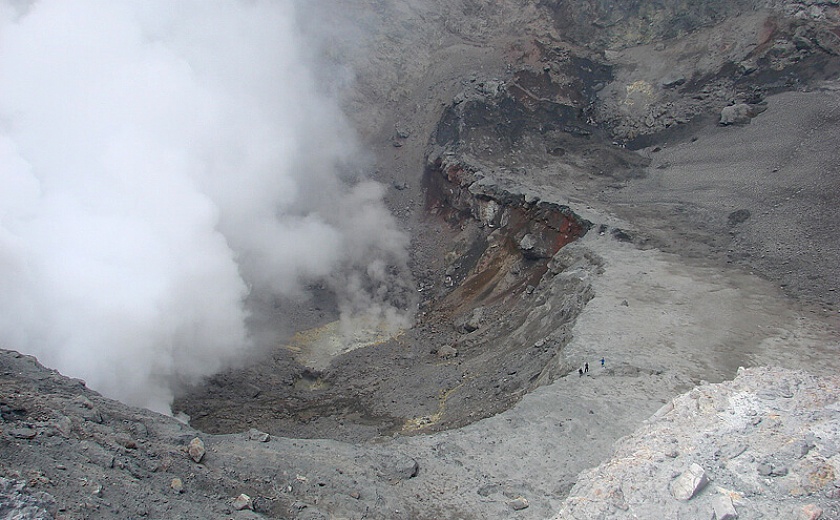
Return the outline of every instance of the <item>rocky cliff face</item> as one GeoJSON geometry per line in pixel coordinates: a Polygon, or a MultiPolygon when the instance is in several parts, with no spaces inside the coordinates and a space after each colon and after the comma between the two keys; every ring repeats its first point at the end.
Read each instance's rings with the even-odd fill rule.
{"type": "Polygon", "coordinates": [[[618,441],[611,458],[592,470],[583,472],[556,519],[685,517],[689,518],[746,519],[758,518],[825,519],[840,518],[840,393],[840,377],[819,378],[805,373],[771,368],[741,369],[734,381],[698,387],[666,404],[635,433],[618,441]]]}

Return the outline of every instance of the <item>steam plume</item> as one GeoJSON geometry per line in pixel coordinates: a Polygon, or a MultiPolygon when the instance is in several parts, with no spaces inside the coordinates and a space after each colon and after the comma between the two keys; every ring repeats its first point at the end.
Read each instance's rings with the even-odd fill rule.
{"type": "Polygon", "coordinates": [[[129,403],[168,413],[174,384],[195,381],[224,367],[253,347],[243,303],[251,286],[286,296],[300,295],[315,279],[333,284],[346,314],[366,312],[376,319],[406,320],[406,313],[393,305],[399,274],[394,266],[404,265],[406,240],[383,205],[381,187],[367,181],[350,186],[339,173],[353,168],[358,146],[335,101],[324,96],[304,60],[291,1],[43,0],[26,3],[0,0],[0,346],[34,353],[44,363],[86,380],[91,387],[129,403]]]}

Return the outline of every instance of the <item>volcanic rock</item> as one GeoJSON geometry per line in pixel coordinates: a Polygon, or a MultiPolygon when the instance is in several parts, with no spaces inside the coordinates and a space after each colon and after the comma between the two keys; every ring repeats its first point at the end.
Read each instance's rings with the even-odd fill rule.
{"type": "Polygon", "coordinates": [[[271,438],[269,434],[253,428],[250,428],[247,434],[248,440],[259,442],[269,442],[271,438]]]}
{"type": "Polygon", "coordinates": [[[457,330],[462,333],[472,333],[479,329],[484,319],[485,311],[484,307],[477,307],[468,314],[460,317],[455,321],[454,325],[457,330]]]}
{"type": "Polygon", "coordinates": [[[246,509],[253,510],[253,501],[251,497],[244,493],[237,496],[237,497],[232,500],[232,506],[235,510],[240,511],[246,509]]]}
{"type": "Polygon", "coordinates": [[[529,507],[529,501],[525,498],[520,496],[512,500],[508,503],[513,510],[518,511],[525,509],[529,507]]]}
{"type": "Polygon", "coordinates": [[[840,377],[818,378],[804,373],[770,368],[740,369],[735,381],[700,387],[673,400],[673,407],[653,417],[634,434],[619,442],[612,459],[593,470],[581,474],[557,519],[583,518],[594,513],[589,501],[604,495],[604,486],[613,486],[622,481],[636,484],[620,488],[629,509],[613,516],[618,519],[647,518],[654,514],[672,518],[683,516],[689,511],[707,510],[721,518],[736,518],[743,509],[743,517],[799,518],[803,508],[819,509],[840,516],[840,506],[828,497],[835,488],[834,472],[829,467],[837,452],[835,447],[840,439],[840,428],[836,427],[837,394],[828,396],[840,389],[840,377]],[[709,479],[703,467],[715,465],[715,493],[702,491],[709,479]],[[780,399],[772,394],[790,388],[798,389],[790,398],[780,399]],[[800,442],[807,437],[814,446],[803,456],[800,442]],[[670,493],[664,484],[682,469],[680,476],[671,482],[670,493]],[[821,436],[810,436],[819,430],[821,436]]]}
{"type": "Polygon", "coordinates": [[[52,520],[56,512],[56,506],[54,498],[49,494],[42,492],[33,492],[27,488],[26,482],[18,480],[0,477],[0,514],[4,519],[13,520],[52,520]]]}
{"type": "Polygon", "coordinates": [[[730,213],[727,219],[730,226],[735,226],[742,223],[747,221],[751,216],[751,212],[746,209],[740,209],[730,213]]]}
{"type": "Polygon", "coordinates": [[[539,259],[550,258],[551,255],[548,248],[539,237],[529,233],[523,236],[523,237],[520,241],[519,246],[525,258],[533,260],[539,259]]]}
{"type": "Polygon", "coordinates": [[[741,125],[750,123],[751,119],[765,110],[767,106],[740,103],[724,107],[721,111],[720,116],[720,125],[741,125]]]}
{"type": "Polygon", "coordinates": [[[189,455],[192,460],[197,463],[200,463],[205,455],[206,451],[203,441],[199,438],[195,436],[190,442],[187,449],[189,455]]]}
{"type": "Polygon", "coordinates": [[[733,504],[731,497],[727,494],[723,494],[716,497],[713,501],[714,518],[717,520],[734,520],[737,516],[737,512],[733,504]]]}
{"type": "Polygon", "coordinates": [[[457,356],[458,352],[455,348],[449,345],[445,345],[437,348],[437,355],[439,358],[446,359],[452,358],[457,356]]]}
{"type": "Polygon", "coordinates": [[[672,483],[671,490],[672,495],[678,500],[686,501],[691,499],[705,487],[708,482],[708,478],[702,467],[693,462],[690,467],[684,472],[672,483]]]}
{"type": "Polygon", "coordinates": [[[9,430],[8,434],[12,437],[19,439],[27,439],[25,440],[34,439],[37,435],[38,431],[27,427],[22,428],[16,428],[9,430]]]}
{"type": "Polygon", "coordinates": [[[417,461],[411,457],[397,454],[380,454],[376,459],[380,474],[392,481],[407,480],[413,478],[418,475],[419,465],[417,461]]]}

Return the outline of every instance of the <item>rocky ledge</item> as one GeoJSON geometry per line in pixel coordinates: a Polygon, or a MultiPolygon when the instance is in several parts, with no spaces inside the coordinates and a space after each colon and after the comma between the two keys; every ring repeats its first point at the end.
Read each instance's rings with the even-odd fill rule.
{"type": "Polygon", "coordinates": [[[700,386],[672,400],[635,433],[617,442],[612,458],[593,469],[582,473],[556,519],[702,518],[731,519],[776,518],[816,520],[840,518],[840,377],[816,377],[803,372],[771,368],[740,369],[734,381],[700,386]]]}

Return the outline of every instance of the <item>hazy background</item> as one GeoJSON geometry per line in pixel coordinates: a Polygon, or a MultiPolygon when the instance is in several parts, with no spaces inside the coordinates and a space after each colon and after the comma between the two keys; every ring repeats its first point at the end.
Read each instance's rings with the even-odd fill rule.
{"type": "Polygon", "coordinates": [[[86,380],[90,387],[129,403],[168,413],[174,389],[237,362],[254,346],[244,302],[252,288],[303,301],[309,284],[321,283],[335,290],[345,323],[361,316],[399,327],[410,321],[404,276],[407,241],[382,203],[382,186],[360,180],[366,161],[334,98],[338,86],[352,82],[352,72],[336,69],[336,82],[315,81],[313,36],[298,33],[301,17],[292,1],[141,1],[47,0],[31,2],[0,0],[0,346],[34,354],[45,364],[86,380]]]}

